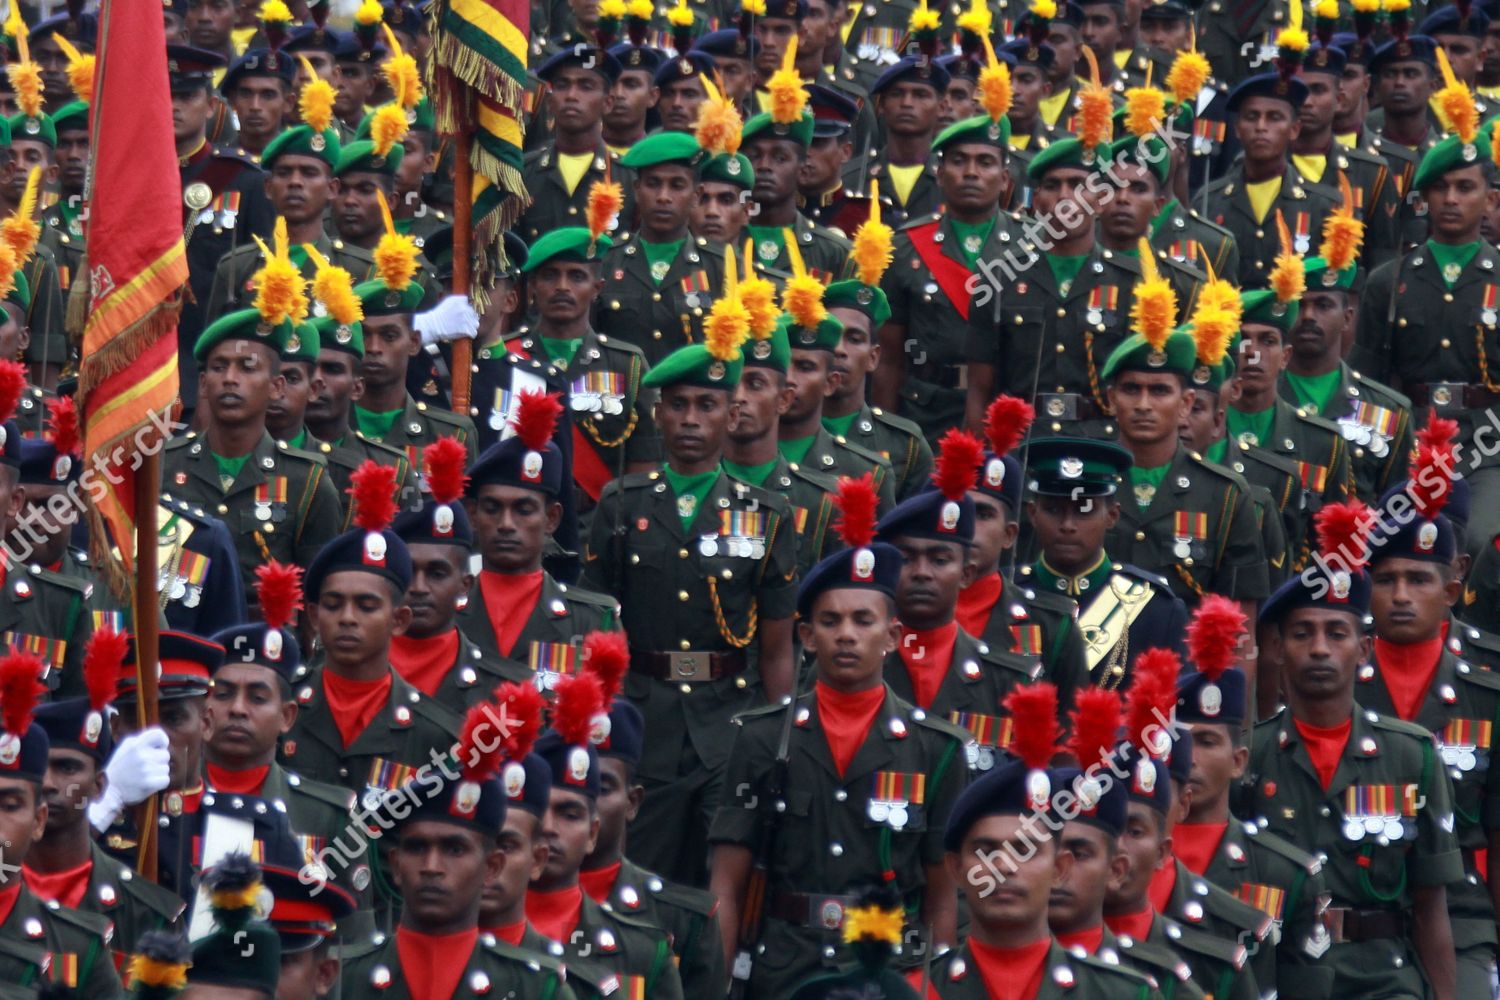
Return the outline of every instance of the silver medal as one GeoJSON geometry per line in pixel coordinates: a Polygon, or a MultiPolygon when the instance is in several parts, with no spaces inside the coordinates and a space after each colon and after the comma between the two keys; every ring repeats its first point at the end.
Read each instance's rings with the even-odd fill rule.
{"type": "Polygon", "coordinates": [[[700,554],[704,557],[708,558],[716,556],[719,548],[717,540],[712,537],[706,537],[701,539],[698,547],[700,554]]]}
{"type": "Polygon", "coordinates": [[[1353,841],[1358,841],[1363,839],[1365,834],[1364,826],[1358,817],[1350,817],[1345,820],[1343,827],[1343,836],[1347,839],[1353,841]]]}
{"type": "Polygon", "coordinates": [[[876,823],[882,823],[886,822],[890,814],[890,804],[884,800],[873,799],[869,801],[867,808],[867,814],[872,821],[876,823]]]}

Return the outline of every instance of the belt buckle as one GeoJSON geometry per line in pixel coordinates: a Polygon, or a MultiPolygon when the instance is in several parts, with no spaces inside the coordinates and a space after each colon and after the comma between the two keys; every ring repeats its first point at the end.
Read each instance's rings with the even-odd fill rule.
{"type": "Polygon", "coordinates": [[[1345,917],[1349,912],[1348,907],[1329,907],[1323,912],[1322,922],[1333,943],[1341,943],[1345,942],[1344,925],[1345,917]]]}
{"type": "Polygon", "coordinates": [[[813,900],[810,907],[812,911],[809,922],[815,926],[830,931],[840,930],[843,925],[845,910],[843,899],[839,897],[824,897],[813,900]]]}
{"type": "Polygon", "coordinates": [[[1056,393],[1054,394],[1041,394],[1039,398],[1042,404],[1042,409],[1049,418],[1056,420],[1076,421],[1078,417],[1078,393],[1056,393]]]}
{"type": "Polygon", "coordinates": [[[1461,405],[1464,396],[1465,384],[1461,383],[1442,382],[1433,384],[1430,393],[1432,405],[1445,407],[1461,405]]]}
{"type": "Polygon", "coordinates": [[[710,653],[697,651],[668,652],[669,665],[672,682],[694,683],[711,679],[710,653]]]}

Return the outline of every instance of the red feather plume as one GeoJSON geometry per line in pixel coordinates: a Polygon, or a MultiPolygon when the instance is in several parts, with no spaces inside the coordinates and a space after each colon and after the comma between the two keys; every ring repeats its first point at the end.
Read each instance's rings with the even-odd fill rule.
{"type": "Polygon", "coordinates": [[[970,433],[956,428],[950,428],[939,441],[939,450],[931,480],[948,500],[959,501],[977,484],[979,467],[984,459],[984,445],[970,433]]]}
{"type": "Polygon", "coordinates": [[[1436,517],[1452,498],[1452,481],[1456,456],[1453,442],[1458,432],[1458,422],[1431,414],[1427,424],[1417,435],[1416,456],[1410,471],[1407,491],[1418,514],[1427,521],[1436,517]]]}
{"type": "Polygon", "coordinates": [[[513,424],[524,445],[532,451],[544,451],[555,432],[557,422],[562,412],[562,407],[557,394],[548,394],[537,391],[522,392],[517,402],[513,424]]]}
{"type": "Polygon", "coordinates": [[[423,454],[427,483],[434,501],[440,504],[451,504],[462,497],[468,480],[464,470],[468,460],[466,447],[454,437],[444,435],[426,447],[423,454]]]}
{"type": "Polygon", "coordinates": [[[1079,767],[1085,770],[1108,757],[1117,743],[1122,713],[1122,701],[1118,692],[1089,685],[1075,696],[1075,707],[1071,712],[1072,731],[1068,746],[1078,761],[1079,767]]]}
{"type": "Polygon", "coordinates": [[[1143,735],[1153,725],[1162,726],[1171,718],[1177,699],[1176,680],[1181,668],[1180,658],[1173,650],[1162,648],[1150,648],[1141,652],[1133,665],[1134,678],[1126,702],[1127,739],[1145,752],[1154,753],[1155,749],[1145,745],[1143,735]]]}
{"type": "Polygon", "coordinates": [[[1020,398],[1000,394],[989,406],[986,415],[986,433],[992,452],[998,456],[1005,456],[1024,438],[1035,417],[1035,410],[1031,404],[1020,398]]]}
{"type": "Polygon", "coordinates": [[[396,469],[368,459],[351,475],[351,485],[347,492],[353,498],[354,506],[353,522],[360,528],[369,532],[380,532],[390,525],[398,510],[395,498],[397,490],[396,469]]]}
{"type": "Polygon", "coordinates": [[[857,549],[868,546],[874,537],[877,520],[878,498],[873,482],[873,474],[868,472],[857,478],[843,477],[839,480],[838,492],[833,501],[841,516],[836,528],[846,546],[857,549]]]}
{"type": "Polygon", "coordinates": [[[507,724],[504,740],[504,752],[507,760],[519,761],[531,751],[542,729],[545,698],[535,684],[528,683],[506,682],[497,686],[493,694],[494,700],[504,712],[507,724]]]}
{"type": "Polygon", "coordinates": [[[273,560],[256,568],[257,585],[257,597],[264,620],[275,629],[287,625],[293,621],[295,612],[303,606],[301,584],[302,567],[292,564],[286,564],[273,560]]]}
{"type": "Polygon", "coordinates": [[[12,419],[27,382],[27,369],[16,361],[0,361],[0,421],[12,419]]]}
{"type": "Polygon", "coordinates": [[[1012,689],[1003,700],[1003,704],[1013,721],[1013,738],[1009,750],[1031,768],[1046,768],[1057,751],[1061,736],[1061,729],[1057,719],[1058,695],[1056,686],[1049,682],[1042,681],[1012,689]]]}
{"type": "Polygon", "coordinates": [[[84,676],[91,710],[102,712],[115,697],[117,683],[122,666],[129,651],[129,635],[104,626],[93,633],[88,642],[84,658],[84,676]]]}
{"type": "Polygon", "coordinates": [[[583,655],[583,666],[600,680],[604,710],[607,711],[621,689],[624,676],[628,669],[630,656],[627,638],[623,632],[598,630],[590,633],[584,638],[583,655]]]}
{"type": "Polygon", "coordinates": [[[1315,514],[1314,523],[1318,538],[1320,554],[1326,559],[1337,557],[1343,568],[1355,573],[1368,562],[1369,553],[1365,538],[1370,523],[1368,506],[1356,499],[1347,502],[1325,505],[1315,514]]]}
{"type": "Polygon", "coordinates": [[[500,711],[490,702],[480,702],[469,708],[461,726],[457,757],[463,778],[470,781],[481,782],[497,774],[504,759],[503,752],[504,742],[499,733],[500,711]]]}
{"type": "Polygon", "coordinates": [[[598,677],[589,672],[565,676],[557,682],[552,723],[553,728],[570,746],[589,746],[594,717],[603,710],[603,689],[598,677]]]}
{"type": "Polygon", "coordinates": [[[1247,618],[1236,601],[1219,595],[1209,594],[1202,599],[1189,624],[1186,636],[1189,658],[1199,672],[1212,681],[1217,681],[1220,676],[1235,663],[1241,638],[1246,630],[1247,618]]]}
{"type": "Polygon", "coordinates": [[[57,454],[75,456],[80,453],[81,442],[78,412],[73,398],[69,396],[60,396],[49,401],[48,405],[50,429],[49,438],[57,454]]]}
{"type": "Polygon", "coordinates": [[[0,660],[0,725],[6,733],[19,737],[23,736],[29,727],[40,690],[41,663],[36,657],[21,653],[13,653],[0,660]]]}
{"type": "Polygon", "coordinates": [[[1427,445],[1434,448],[1441,448],[1451,446],[1458,434],[1459,428],[1457,421],[1450,419],[1437,417],[1431,410],[1426,424],[1415,436],[1418,445],[1427,445]]]}

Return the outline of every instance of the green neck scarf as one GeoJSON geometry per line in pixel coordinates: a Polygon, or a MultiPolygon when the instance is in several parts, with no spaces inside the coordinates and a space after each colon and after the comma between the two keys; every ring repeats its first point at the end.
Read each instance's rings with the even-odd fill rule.
{"type": "Polygon", "coordinates": [[[834,417],[823,416],[822,421],[823,426],[830,433],[836,436],[847,437],[853,424],[859,413],[856,411],[846,415],[834,417]]]}
{"type": "Polygon", "coordinates": [[[1479,242],[1457,245],[1442,244],[1429,239],[1426,244],[1439,268],[1446,286],[1451,289],[1457,282],[1463,270],[1475,257],[1481,245],[1479,242]]]}
{"type": "Polygon", "coordinates": [[[308,433],[305,426],[299,429],[298,433],[291,438],[287,440],[287,445],[293,448],[302,449],[305,445],[307,439],[308,433]]]}
{"type": "Polygon", "coordinates": [[[668,465],[663,465],[663,471],[677,500],[677,511],[684,531],[689,531],[707,495],[717,480],[721,470],[718,467],[696,475],[686,476],[676,472],[668,465]]]}
{"type": "Polygon", "coordinates": [[[640,244],[648,261],[650,274],[654,284],[661,285],[683,245],[684,240],[663,244],[654,244],[641,239],[640,244]]]}
{"type": "Polygon", "coordinates": [[[227,493],[251,456],[249,454],[236,457],[226,457],[210,452],[215,463],[223,492],[227,493]]]}
{"type": "Polygon", "coordinates": [[[1166,475],[1170,467],[1171,463],[1152,468],[1133,466],[1130,470],[1130,477],[1133,490],[1138,507],[1143,510],[1149,507],[1166,475]]]}
{"type": "Polygon", "coordinates": [[[1061,256],[1049,254],[1045,256],[1051,268],[1055,280],[1061,293],[1065,296],[1088,258],[1088,255],[1070,256],[1061,256]]]}
{"type": "Polygon", "coordinates": [[[807,454],[816,438],[816,434],[807,437],[793,440],[781,440],[778,444],[781,455],[794,464],[800,464],[804,462],[807,454]]]}
{"type": "Polygon", "coordinates": [[[1166,202],[1161,211],[1153,220],[1151,224],[1151,236],[1153,240],[1158,236],[1160,232],[1172,219],[1178,207],[1178,201],[1174,198],[1166,202]]]}
{"type": "Polygon", "coordinates": [[[783,227],[747,225],[745,231],[753,241],[757,261],[768,267],[773,266],[781,257],[784,247],[784,238],[783,227]]]}
{"type": "Polygon", "coordinates": [[[763,464],[752,466],[746,466],[724,459],[722,464],[726,472],[732,477],[746,483],[757,486],[762,486],[781,459],[777,458],[763,464]]]}
{"type": "Polygon", "coordinates": [[[1208,461],[1218,464],[1224,464],[1227,458],[1228,448],[1228,438],[1226,437],[1214,442],[1207,448],[1205,456],[1208,461]]]}
{"type": "Polygon", "coordinates": [[[1342,379],[1342,371],[1338,366],[1329,372],[1321,375],[1304,376],[1286,372],[1285,377],[1301,405],[1307,408],[1315,415],[1326,413],[1342,379]]]}
{"type": "Polygon", "coordinates": [[[569,339],[540,336],[536,339],[551,363],[555,366],[565,370],[571,365],[582,342],[583,337],[569,339]]]}
{"type": "Polygon", "coordinates": [[[1276,409],[1274,405],[1258,413],[1246,413],[1230,407],[1227,412],[1226,422],[1229,435],[1240,441],[1246,441],[1253,445],[1263,445],[1269,442],[1271,432],[1274,422],[1276,409]]]}
{"type": "Polygon", "coordinates": [[[996,219],[991,218],[979,224],[964,223],[950,217],[949,222],[958,240],[958,246],[970,271],[974,270],[979,255],[993,230],[996,219]]]}
{"type": "Polygon", "coordinates": [[[378,442],[390,434],[395,424],[404,411],[404,408],[386,412],[369,411],[355,404],[353,410],[356,427],[365,437],[378,442]]]}

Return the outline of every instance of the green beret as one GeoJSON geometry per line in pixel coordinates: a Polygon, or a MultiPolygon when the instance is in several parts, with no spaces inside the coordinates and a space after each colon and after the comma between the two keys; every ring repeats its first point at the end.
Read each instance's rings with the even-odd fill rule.
{"type": "Polygon", "coordinates": [[[832,353],[836,351],[842,340],[844,327],[842,322],[830,313],[812,329],[797,325],[789,314],[783,314],[778,321],[778,326],[785,326],[790,347],[799,350],[820,350],[832,353]]]}
{"type": "Polygon", "coordinates": [[[338,166],[340,151],[340,140],[332,126],[322,132],[314,132],[308,125],[300,124],[283,130],[267,144],[261,155],[261,163],[268,171],[276,158],[282,155],[302,155],[322,160],[332,169],[338,166]]]}
{"type": "Polygon", "coordinates": [[[337,177],[349,172],[364,172],[380,174],[394,177],[399,170],[405,152],[401,145],[394,145],[383,158],[376,155],[374,143],[368,140],[357,140],[341,147],[336,164],[333,169],[333,175],[337,177]]]}
{"type": "Polygon", "coordinates": [[[790,370],[791,345],[788,336],[788,325],[785,321],[786,317],[782,316],[766,339],[748,339],[742,347],[746,367],[759,367],[773,369],[784,374],[790,370]]]}
{"type": "Polygon", "coordinates": [[[1278,328],[1284,334],[1288,333],[1297,321],[1299,306],[1298,302],[1282,303],[1277,299],[1274,291],[1268,288],[1241,292],[1242,314],[1241,325],[1252,323],[1278,328]]]}
{"type": "Polygon", "coordinates": [[[282,360],[290,362],[305,362],[316,366],[320,347],[320,338],[317,326],[310,320],[297,325],[288,336],[282,346],[281,352],[282,360]]]}
{"type": "Polygon", "coordinates": [[[1196,364],[1196,343],[1193,337],[1178,329],[1169,335],[1162,349],[1153,348],[1143,335],[1136,333],[1129,336],[1111,352],[1100,373],[1101,380],[1108,382],[1115,376],[1125,371],[1173,372],[1186,378],[1190,377],[1196,364]]]}
{"type": "Polygon", "coordinates": [[[263,343],[279,355],[283,352],[285,344],[292,334],[292,324],[288,319],[274,327],[265,322],[258,310],[250,308],[227,313],[215,321],[200,334],[194,346],[193,357],[201,364],[215,345],[229,339],[242,339],[263,343]]]}
{"type": "Polygon", "coordinates": [[[9,146],[12,140],[10,124],[8,119],[4,117],[0,117],[0,145],[9,146]]]}
{"type": "Polygon", "coordinates": [[[641,381],[642,387],[655,387],[659,389],[680,385],[686,385],[731,391],[737,386],[744,366],[744,354],[739,350],[729,362],[717,358],[702,344],[692,344],[676,350],[651,369],[641,381]]]}
{"type": "Polygon", "coordinates": [[[1070,137],[1053,143],[1046,148],[1037,152],[1027,167],[1027,177],[1032,180],[1039,180],[1049,171],[1054,169],[1071,168],[1095,172],[1103,171],[1109,163],[1110,147],[1102,145],[1091,152],[1086,150],[1081,141],[1070,137]]]}
{"type": "Polygon", "coordinates": [[[55,132],[60,132],[68,130],[88,130],[89,105],[82,101],[74,101],[65,105],[52,115],[52,120],[55,132]]]}
{"type": "Polygon", "coordinates": [[[410,131],[435,132],[435,114],[429,97],[425,92],[420,101],[411,109],[407,112],[410,131]]]}
{"type": "Polygon", "coordinates": [[[932,152],[939,152],[952,143],[992,145],[1009,153],[1010,147],[1011,125],[1007,116],[1002,116],[997,122],[984,113],[953,123],[938,133],[931,146],[932,152]]]}
{"type": "Polygon", "coordinates": [[[382,279],[376,279],[363,282],[353,287],[354,294],[359,299],[365,316],[399,315],[413,313],[421,303],[425,292],[423,285],[414,278],[403,290],[389,288],[382,279]]]}
{"type": "Polygon", "coordinates": [[[1171,167],[1170,151],[1165,142],[1155,135],[1139,139],[1129,134],[1111,144],[1107,158],[1108,162],[1119,164],[1137,164],[1146,168],[1157,180],[1159,185],[1166,186],[1171,167]]]}
{"type": "Polygon", "coordinates": [[[1307,290],[1311,291],[1335,289],[1349,291],[1354,286],[1359,270],[1357,262],[1341,271],[1332,270],[1325,259],[1320,256],[1305,258],[1304,267],[1307,290]]]}
{"type": "Polygon", "coordinates": [[[890,319],[891,312],[886,294],[879,286],[873,286],[851,279],[830,284],[824,293],[824,305],[830,309],[837,307],[856,310],[868,316],[872,323],[872,333],[890,319]]]}
{"type": "Polygon", "coordinates": [[[717,154],[701,162],[699,166],[699,182],[718,182],[740,187],[749,190],[754,186],[754,171],[747,157],[739,152],[734,154],[717,154]]]}
{"type": "Polygon", "coordinates": [[[314,350],[314,359],[317,352],[324,348],[342,351],[362,359],[364,354],[362,325],[358,322],[347,325],[340,325],[331,315],[313,316],[309,322],[316,335],[318,345],[314,350]]]}
{"type": "Polygon", "coordinates": [[[34,118],[21,113],[11,116],[8,121],[12,141],[19,140],[41,141],[54,149],[57,141],[55,123],[51,116],[44,112],[34,118]]]}
{"type": "Polygon", "coordinates": [[[16,304],[25,313],[30,312],[32,301],[32,294],[29,281],[23,269],[16,269],[13,274],[13,287],[6,297],[6,301],[16,304]]]}
{"type": "Polygon", "coordinates": [[[789,124],[775,123],[770,114],[765,112],[754,115],[745,125],[742,131],[742,147],[749,144],[754,138],[763,137],[793,141],[805,148],[809,147],[813,138],[814,120],[810,112],[804,110],[801,117],[797,122],[789,124]]]}
{"type": "Polygon", "coordinates": [[[631,146],[620,161],[623,166],[637,170],[662,164],[676,163],[695,168],[706,154],[691,133],[665,131],[650,135],[631,146]]]}
{"type": "Polygon", "coordinates": [[[522,273],[529,273],[551,260],[573,261],[587,263],[597,263],[613,244],[608,235],[601,235],[596,241],[592,238],[589,229],[581,227],[563,227],[544,234],[531,246],[522,273]]]}
{"type": "Polygon", "coordinates": [[[1491,148],[1487,130],[1482,128],[1473,143],[1465,145],[1457,135],[1448,135],[1428,150],[1422,158],[1413,178],[1412,190],[1422,191],[1449,171],[1479,165],[1487,170],[1491,148]]]}

